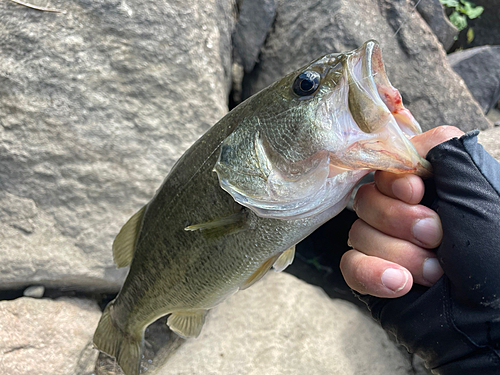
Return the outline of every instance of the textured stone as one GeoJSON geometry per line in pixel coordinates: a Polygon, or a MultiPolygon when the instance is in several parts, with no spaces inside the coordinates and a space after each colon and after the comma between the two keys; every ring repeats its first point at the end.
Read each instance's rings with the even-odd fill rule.
{"type": "MultiPolygon", "coordinates": [[[[234,21],[231,0],[202,1],[198,0],[160,2],[151,0],[114,0],[98,1],[83,0],[74,2],[53,1],[49,6],[65,10],[64,14],[41,12],[7,1],[0,3],[0,147],[0,289],[18,288],[32,284],[83,289],[118,290],[126,270],[116,270],[111,255],[112,240],[127,219],[149,200],[175,161],[194,141],[226,112],[231,70],[231,35],[234,21]]],[[[32,0],[34,4],[47,6],[47,2],[32,0]]]]}
{"type": "Polygon", "coordinates": [[[408,356],[403,355],[389,339],[383,330],[370,318],[353,305],[341,300],[331,300],[321,289],[307,284],[288,274],[271,272],[266,278],[247,290],[238,293],[225,301],[208,315],[206,323],[199,338],[187,340],[170,357],[158,374],[167,375],[223,374],[228,375],[288,374],[292,375],[315,374],[342,375],[413,374],[408,356]]]}
{"type": "Polygon", "coordinates": [[[416,8],[422,17],[424,19],[445,49],[447,51],[452,47],[459,32],[457,28],[449,21],[449,19],[445,13],[442,5],[439,0],[426,0],[422,1],[414,0],[414,2],[417,2],[416,8]]]}
{"type": "Polygon", "coordinates": [[[494,125],[496,127],[500,126],[500,111],[498,108],[500,107],[500,103],[497,103],[495,108],[493,108],[488,112],[487,117],[494,125]]]}
{"type": "Polygon", "coordinates": [[[500,162],[500,127],[494,127],[493,129],[489,129],[480,133],[478,137],[479,142],[485,149],[489,153],[498,161],[500,162]]]}
{"type": "Polygon", "coordinates": [[[45,292],[45,288],[43,286],[39,285],[32,285],[34,286],[30,286],[23,291],[23,295],[26,297],[38,298],[42,298],[45,292]]]}
{"type": "Polygon", "coordinates": [[[240,6],[239,11],[239,17],[233,35],[233,42],[234,52],[237,60],[240,60],[246,72],[251,72],[255,64],[258,60],[259,53],[274,20],[277,4],[277,0],[244,0],[240,6]]]}
{"type": "Polygon", "coordinates": [[[38,299],[24,297],[14,300],[0,302],[0,374],[33,375],[91,375],[98,352],[92,348],[92,337],[101,313],[96,303],[88,300],[78,299],[62,299],[56,300],[38,299]]]}
{"type": "Polygon", "coordinates": [[[493,106],[497,103],[500,98],[500,46],[483,46],[464,50],[448,55],[448,60],[453,69],[460,75],[466,84],[469,90],[479,104],[484,113],[488,113],[493,106]]]}
{"type": "Polygon", "coordinates": [[[394,86],[400,90],[405,103],[425,130],[444,124],[451,124],[466,130],[478,127],[483,129],[491,126],[459,77],[448,64],[445,52],[428,26],[413,8],[409,1],[397,1],[381,0],[377,2],[366,0],[360,0],[355,2],[344,0],[284,0],[278,2],[277,14],[273,29],[267,39],[260,56],[260,63],[244,83],[245,96],[255,93],[285,73],[292,71],[313,59],[331,51],[347,51],[358,47],[369,38],[380,41],[388,75],[394,86]]]}

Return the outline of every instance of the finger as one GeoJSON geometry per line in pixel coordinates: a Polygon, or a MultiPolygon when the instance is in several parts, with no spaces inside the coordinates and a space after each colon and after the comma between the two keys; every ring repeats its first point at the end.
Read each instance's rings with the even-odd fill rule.
{"type": "Polygon", "coordinates": [[[431,209],[422,205],[410,205],[399,200],[387,196],[381,193],[377,188],[374,183],[362,185],[358,191],[354,200],[353,207],[358,216],[371,226],[388,235],[394,237],[409,241],[419,246],[426,248],[434,248],[438,246],[442,239],[442,229],[441,222],[438,215],[431,209]]]}
{"type": "Polygon", "coordinates": [[[361,220],[357,220],[353,225],[349,233],[349,238],[350,246],[367,255],[380,258],[397,264],[407,269],[412,275],[415,283],[426,286],[431,286],[442,276],[443,271],[436,258],[435,253],[420,247],[410,242],[389,236],[373,228],[361,220]]]}
{"type": "Polygon", "coordinates": [[[429,150],[439,144],[456,137],[461,137],[465,133],[457,128],[452,126],[444,125],[432,129],[424,133],[415,136],[411,138],[411,141],[421,156],[425,158],[429,150]]]}
{"type": "Polygon", "coordinates": [[[412,174],[395,174],[383,171],[377,171],[374,178],[377,189],[383,194],[390,197],[398,199],[406,203],[414,205],[419,203],[422,199],[425,191],[424,184],[421,178],[412,174]]]}
{"type": "Polygon", "coordinates": [[[405,295],[412,288],[413,280],[410,272],[397,264],[375,257],[368,256],[354,249],[348,251],[341,257],[340,268],[346,282],[352,289],[362,294],[369,294],[377,297],[388,298],[393,298],[405,295]]]}

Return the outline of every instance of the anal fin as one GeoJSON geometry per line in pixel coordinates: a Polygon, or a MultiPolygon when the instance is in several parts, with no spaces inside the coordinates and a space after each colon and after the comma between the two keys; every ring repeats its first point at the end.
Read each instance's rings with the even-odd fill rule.
{"type": "Polygon", "coordinates": [[[238,289],[243,290],[248,288],[264,277],[273,265],[277,260],[279,258],[280,254],[278,254],[271,257],[264,262],[240,287],[241,288],[238,289]]]}
{"type": "Polygon", "coordinates": [[[186,338],[193,337],[198,337],[201,332],[204,323],[207,310],[203,310],[183,311],[178,311],[171,314],[167,320],[167,324],[170,328],[173,331],[182,337],[186,338]]]}
{"type": "Polygon", "coordinates": [[[293,245],[293,246],[286,250],[282,253],[281,254],[274,264],[273,267],[276,272],[280,272],[287,268],[293,261],[294,260],[295,252],[295,245],[293,245]]]}
{"type": "Polygon", "coordinates": [[[132,261],[136,243],[137,237],[141,228],[144,215],[147,204],[131,217],[121,229],[114,241],[112,246],[114,262],[118,268],[128,266],[132,261]]]}

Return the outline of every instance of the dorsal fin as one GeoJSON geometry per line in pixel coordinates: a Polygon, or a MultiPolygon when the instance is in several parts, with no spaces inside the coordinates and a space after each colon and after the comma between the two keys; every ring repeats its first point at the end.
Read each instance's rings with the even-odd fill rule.
{"type": "Polygon", "coordinates": [[[130,265],[134,254],[137,237],[141,227],[145,210],[147,206],[146,205],[133,215],[121,229],[114,241],[112,245],[114,262],[118,268],[124,267],[130,265]]]}

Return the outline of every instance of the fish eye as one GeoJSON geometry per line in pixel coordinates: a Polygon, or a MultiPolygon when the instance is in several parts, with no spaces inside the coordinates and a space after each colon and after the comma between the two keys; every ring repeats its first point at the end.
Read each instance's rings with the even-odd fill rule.
{"type": "Polygon", "coordinates": [[[292,87],[295,94],[299,96],[307,96],[311,95],[316,91],[319,86],[320,80],[320,74],[315,71],[305,71],[300,74],[295,80],[292,87]]]}

